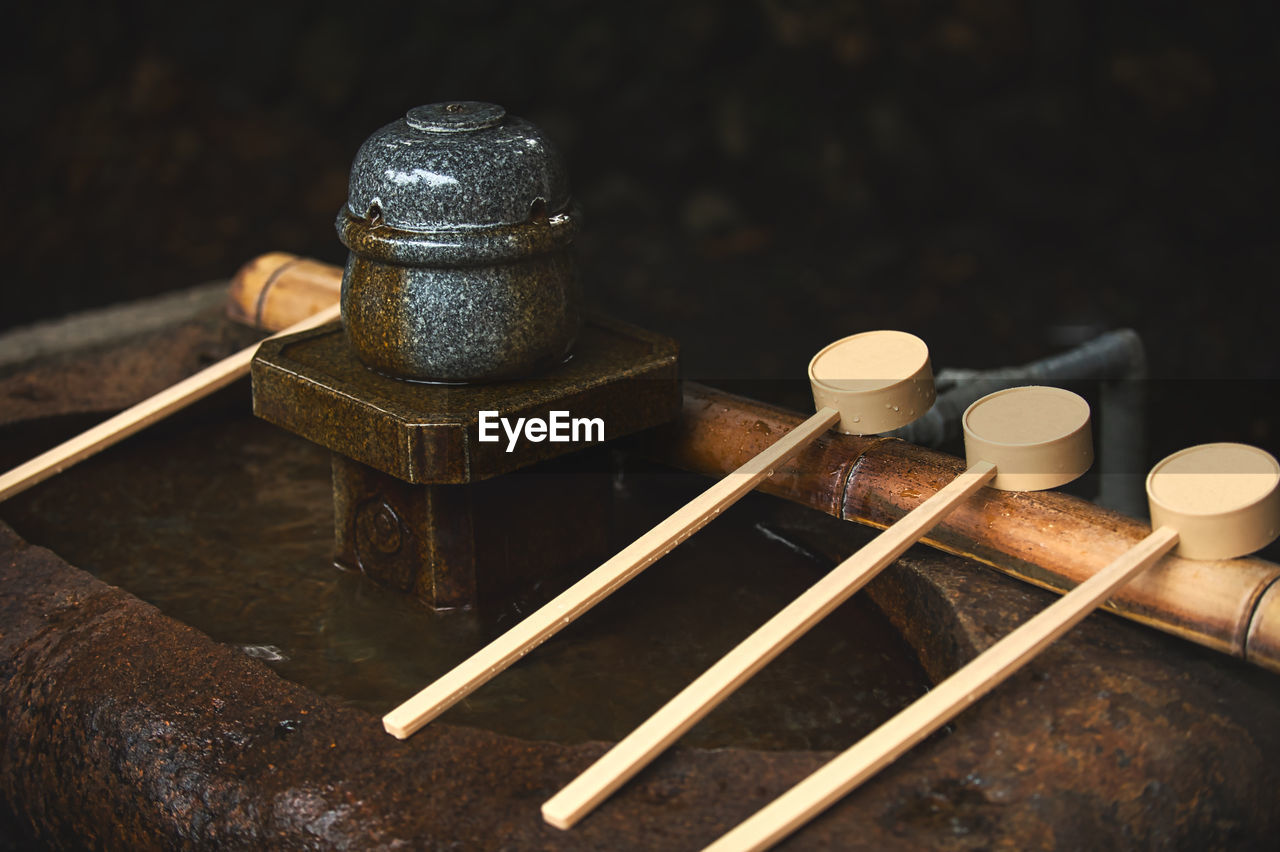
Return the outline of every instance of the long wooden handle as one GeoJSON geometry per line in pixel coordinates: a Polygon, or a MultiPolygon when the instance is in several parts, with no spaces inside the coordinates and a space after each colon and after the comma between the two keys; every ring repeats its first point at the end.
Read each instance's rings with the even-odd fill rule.
{"type": "MultiPolygon", "coordinates": [[[[96,426],[24,463],[0,476],[0,502],[64,470],[225,386],[248,373],[252,359],[258,348],[256,344],[223,359],[180,382],[138,403],[96,426]]],[[[285,329],[280,335],[303,331],[338,319],[340,312],[336,303],[285,329]]]]}
{"type": "Polygon", "coordinates": [[[1000,641],[880,727],[706,848],[706,852],[764,850],[781,840],[869,778],[1006,679],[1100,605],[1114,591],[1170,551],[1178,542],[1178,532],[1162,526],[1117,559],[1000,641]]]}
{"type": "Polygon", "coordinates": [[[787,461],[840,420],[837,410],[824,408],[728,475],[528,617],[382,718],[386,731],[403,740],[598,603],[702,527],[772,474],[776,466],[787,461]]]}
{"type": "Polygon", "coordinates": [[[995,477],[995,466],[980,461],[839,565],[754,632],[541,807],[544,819],[556,828],[567,829],[593,809],[774,658],[889,565],[954,508],[995,477]]]}

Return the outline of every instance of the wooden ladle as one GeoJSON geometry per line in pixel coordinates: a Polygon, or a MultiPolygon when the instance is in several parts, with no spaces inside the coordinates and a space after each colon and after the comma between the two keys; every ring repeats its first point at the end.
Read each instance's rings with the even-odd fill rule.
{"type": "Polygon", "coordinates": [[[1243,444],[1215,443],[1188,448],[1163,459],[1149,473],[1146,486],[1154,530],[1142,541],[1000,641],[846,751],[709,846],[707,850],[760,850],[772,846],[861,784],[1010,676],[1107,599],[1115,590],[1176,547],[1181,556],[1198,559],[1226,559],[1248,554],[1266,545],[1280,534],[1280,465],[1265,451],[1243,444]]]}
{"type": "Polygon", "coordinates": [[[384,728],[398,738],[406,738],[573,621],[696,532],[837,423],[846,431],[865,435],[897,428],[927,410],[935,397],[927,348],[916,336],[896,331],[874,331],[858,334],[826,347],[809,367],[834,365],[848,386],[832,385],[829,397],[817,397],[817,413],[725,477],[508,631],[383,717],[384,728]],[[823,365],[824,352],[831,360],[823,365]]]}
{"type": "MultiPolygon", "coordinates": [[[[635,774],[792,643],[864,585],[985,484],[1007,490],[1041,490],[1064,484],[1088,470],[1093,458],[1088,404],[1078,395],[1058,388],[1031,386],[998,391],[973,403],[963,415],[969,468],[843,562],[749,636],[542,806],[543,819],[557,828],[568,829],[635,774]]],[[[925,413],[912,399],[919,386],[886,388],[858,376],[856,357],[863,345],[834,344],[816,355],[809,369],[815,398],[841,408],[843,425],[876,420],[883,411],[925,413]]],[[[899,360],[906,341],[887,339],[873,342],[890,350],[872,352],[872,359],[899,360]]]]}

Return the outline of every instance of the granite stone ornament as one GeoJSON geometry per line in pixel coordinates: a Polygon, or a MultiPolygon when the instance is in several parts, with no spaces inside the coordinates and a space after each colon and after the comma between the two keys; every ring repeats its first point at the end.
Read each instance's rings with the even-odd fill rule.
{"type": "Polygon", "coordinates": [[[350,251],[342,283],[341,307],[347,338],[362,363],[379,372],[407,380],[460,383],[485,382],[524,376],[554,366],[567,358],[580,328],[579,283],[570,249],[579,221],[560,160],[549,140],[533,125],[490,103],[452,102],[414,107],[405,117],[376,131],[361,147],[351,169],[348,200],[335,221],[339,237],[350,251]]]}

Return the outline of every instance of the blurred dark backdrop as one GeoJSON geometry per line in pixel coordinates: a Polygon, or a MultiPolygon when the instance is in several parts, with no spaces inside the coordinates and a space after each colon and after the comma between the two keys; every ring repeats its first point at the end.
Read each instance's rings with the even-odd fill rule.
{"type": "Polygon", "coordinates": [[[539,124],[559,143],[588,220],[579,246],[591,305],[681,339],[688,375],[705,379],[802,377],[809,354],[833,338],[874,327],[908,328],[930,341],[937,366],[992,366],[1037,358],[1097,329],[1135,326],[1148,343],[1154,372],[1192,394],[1160,414],[1198,427],[1217,409],[1233,414],[1228,438],[1274,444],[1279,245],[1274,235],[1280,36],[1276,4],[958,0],[944,3],[698,0],[675,3],[250,3],[233,0],[194,10],[169,2],[22,5],[10,13],[4,63],[3,253],[7,274],[0,328],[229,276],[246,259],[269,250],[287,250],[339,263],[345,255],[332,230],[351,158],[364,136],[416,104],[449,99],[491,100],[539,124]]]}

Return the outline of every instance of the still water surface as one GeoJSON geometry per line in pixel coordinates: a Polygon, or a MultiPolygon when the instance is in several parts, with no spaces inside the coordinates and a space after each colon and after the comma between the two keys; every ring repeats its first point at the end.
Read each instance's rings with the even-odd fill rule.
{"type": "MultiPolygon", "coordinates": [[[[69,561],[153,604],[168,614],[260,659],[284,677],[379,716],[509,627],[594,565],[572,566],[507,600],[470,611],[433,613],[411,599],[334,566],[329,452],[243,414],[214,409],[153,429],[0,506],[0,516],[31,542],[49,546],[69,561]]],[[[443,720],[527,738],[572,742],[620,738],[831,566],[790,543],[779,513],[800,511],[771,498],[752,494],[603,603],[443,716],[443,720]]],[[[842,749],[925,691],[928,682],[912,653],[866,596],[855,596],[691,731],[682,743],[709,748],[730,745],[770,749],[842,749]]],[[[613,545],[615,551],[708,485],[707,479],[630,461],[612,475],[613,545]]],[[[82,417],[10,426],[0,436],[7,466],[90,423],[82,417]]]]}

